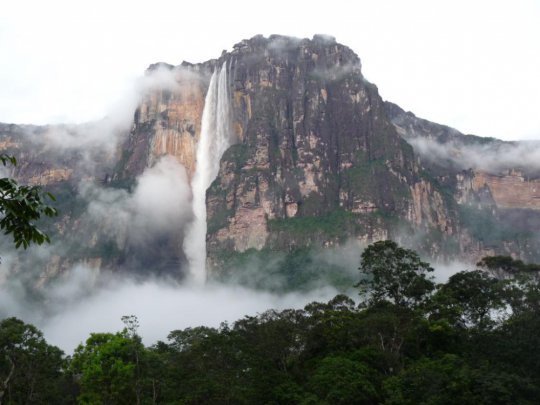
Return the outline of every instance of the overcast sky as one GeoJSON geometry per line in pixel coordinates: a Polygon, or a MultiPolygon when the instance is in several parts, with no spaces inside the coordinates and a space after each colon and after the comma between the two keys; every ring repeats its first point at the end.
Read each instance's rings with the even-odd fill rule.
{"type": "Polygon", "coordinates": [[[425,1],[330,1],[256,0],[202,1],[133,0],[127,1],[101,0],[3,1],[0,17],[0,122],[35,123],[79,122],[101,118],[125,94],[149,64],[160,61],[178,64],[183,60],[199,62],[218,57],[223,49],[230,50],[235,43],[260,33],[266,36],[274,33],[310,38],[316,33],[332,34],[338,41],[350,47],[361,57],[364,75],[378,87],[383,98],[394,102],[422,117],[455,127],[463,132],[506,139],[540,139],[540,0],[488,1],[477,0],[425,1]]]}

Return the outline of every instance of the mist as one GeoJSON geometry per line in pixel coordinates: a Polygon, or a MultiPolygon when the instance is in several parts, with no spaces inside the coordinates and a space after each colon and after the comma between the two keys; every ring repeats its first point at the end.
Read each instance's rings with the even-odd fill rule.
{"type": "MultiPolygon", "coordinates": [[[[53,283],[44,291],[43,304],[37,305],[27,301],[21,289],[11,284],[9,289],[5,286],[0,289],[1,316],[16,316],[35,325],[42,330],[48,342],[59,347],[69,354],[92,333],[108,332],[113,333],[123,329],[122,315],[136,315],[140,323],[139,333],[147,346],[166,339],[170,331],[199,326],[217,327],[223,322],[231,323],[246,316],[252,316],[270,309],[301,308],[312,301],[325,302],[342,292],[327,284],[302,292],[279,293],[237,285],[211,282],[205,285],[178,282],[167,278],[155,278],[139,281],[129,277],[99,274],[98,270],[78,265],[62,278],[53,283]]],[[[434,264],[434,282],[445,283],[452,274],[471,268],[468,264],[455,262],[448,264],[434,264]]],[[[347,294],[358,302],[361,298],[352,287],[347,294]]],[[[337,253],[323,251],[318,254],[328,257],[337,253]]],[[[356,263],[353,271],[359,276],[356,263]]],[[[351,260],[356,252],[344,260],[351,260]]]]}
{"type": "Polygon", "coordinates": [[[506,142],[498,141],[466,145],[458,141],[442,143],[432,139],[420,137],[406,138],[421,158],[431,163],[440,164],[451,164],[462,170],[473,169],[486,171],[497,174],[510,168],[520,169],[537,176],[540,172],[540,143],[532,141],[512,142],[506,142]]]}
{"type": "Polygon", "coordinates": [[[63,124],[47,125],[39,127],[27,126],[25,135],[27,141],[45,148],[58,154],[80,152],[114,153],[118,145],[125,137],[131,128],[135,110],[143,99],[154,92],[164,90],[172,92],[177,92],[181,90],[179,82],[184,81],[201,79],[197,73],[163,64],[157,64],[148,69],[144,75],[133,79],[113,103],[109,106],[108,111],[101,119],[75,124],[63,124]]]}
{"type": "Polygon", "coordinates": [[[106,234],[114,235],[120,249],[125,246],[125,239],[129,236],[131,241],[139,244],[143,244],[160,233],[183,229],[192,218],[191,201],[191,191],[185,168],[172,157],[164,156],[155,165],[147,169],[137,178],[133,192],[120,189],[102,187],[95,183],[80,183],[80,194],[88,203],[88,207],[85,217],[93,223],[98,225],[106,234]]]}
{"type": "Polygon", "coordinates": [[[337,290],[329,286],[304,293],[279,294],[237,286],[210,283],[206,285],[180,284],[174,280],[165,278],[154,278],[141,282],[131,278],[106,275],[99,276],[95,269],[77,266],[64,277],[48,287],[43,298],[46,305],[34,305],[27,301],[21,289],[3,286],[0,291],[0,316],[16,316],[35,325],[42,330],[48,342],[61,348],[67,353],[72,353],[76,346],[86,340],[92,333],[121,331],[124,326],[121,321],[122,315],[136,315],[140,322],[139,333],[147,346],[164,339],[173,330],[199,326],[217,327],[223,322],[233,322],[247,315],[255,315],[269,309],[300,308],[313,301],[327,301],[337,294],[337,290]]]}

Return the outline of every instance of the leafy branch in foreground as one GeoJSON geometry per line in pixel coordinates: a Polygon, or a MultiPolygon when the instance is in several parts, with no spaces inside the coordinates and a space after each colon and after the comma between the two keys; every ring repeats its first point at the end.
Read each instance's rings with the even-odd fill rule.
{"type": "MultiPolygon", "coordinates": [[[[47,200],[55,201],[55,197],[50,192],[44,192],[40,186],[33,186],[19,185],[13,178],[0,178],[0,214],[2,218],[0,221],[0,228],[6,235],[12,234],[16,249],[22,246],[25,250],[32,242],[40,245],[45,242],[50,243],[49,236],[43,232],[36,226],[35,221],[39,220],[42,216],[52,217],[57,215],[57,210],[48,204],[47,200]]],[[[0,161],[5,167],[9,164],[16,166],[17,162],[16,157],[4,154],[0,154],[0,161]]]]}

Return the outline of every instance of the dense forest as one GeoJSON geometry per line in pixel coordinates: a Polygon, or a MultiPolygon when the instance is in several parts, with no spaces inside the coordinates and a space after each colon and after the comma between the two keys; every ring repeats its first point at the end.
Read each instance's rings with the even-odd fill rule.
{"type": "Polygon", "coordinates": [[[372,244],[363,252],[359,270],[358,300],[340,294],[327,303],[312,302],[303,309],[272,310],[228,324],[224,323],[217,329],[203,326],[171,331],[166,340],[145,348],[138,333],[138,320],[133,314],[122,318],[126,328],[116,333],[94,333],[69,356],[48,343],[37,328],[16,318],[4,319],[0,324],[0,404],[158,404],[470,404],[533,404],[540,398],[540,357],[535,353],[540,344],[540,296],[539,267],[506,257],[483,258],[477,270],[458,272],[443,284],[436,284],[431,276],[433,269],[412,250],[402,248],[390,240],[372,244]]]}

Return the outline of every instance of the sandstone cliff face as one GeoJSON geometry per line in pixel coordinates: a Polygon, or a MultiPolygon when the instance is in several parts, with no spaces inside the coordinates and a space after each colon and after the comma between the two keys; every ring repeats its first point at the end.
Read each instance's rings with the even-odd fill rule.
{"type": "Polygon", "coordinates": [[[479,171],[474,173],[472,185],[472,190],[477,191],[487,187],[490,191],[497,207],[504,208],[533,209],[540,210],[540,179],[528,180],[520,171],[510,170],[505,174],[501,174],[497,175],[479,171]]]}
{"type": "Polygon", "coordinates": [[[174,83],[168,82],[156,85],[157,89],[148,93],[135,112],[133,127],[127,140],[122,146],[122,153],[120,165],[117,169],[116,176],[120,178],[133,177],[142,173],[144,169],[153,165],[161,157],[167,155],[173,156],[186,167],[188,173],[192,175],[195,167],[196,147],[200,134],[201,121],[206,90],[208,85],[206,76],[193,69],[186,67],[175,67],[163,64],[150,66],[147,74],[151,74],[160,69],[173,79],[174,83]]]}
{"type": "Polygon", "coordinates": [[[266,248],[288,250],[303,246],[330,246],[351,238],[367,242],[398,233],[390,223],[404,220],[417,228],[434,229],[449,236],[456,230],[450,206],[427,178],[422,177],[411,147],[402,140],[387,117],[383,103],[376,88],[362,77],[360,59],[349,49],[328,38],[315,36],[312,40],[300,40],[275,36],[270,38],[256,37],[237,44],[232,52],[221,57],[230,65],[233,90],[233,126],[238,142],[223,157],[219,176],[207,193],[208,223],[208,250],[211,262],[219,263],[219,257],[224,253],[266,248]]]}
{"type": "Polygon", "coordinates": [[[46,145],[37,143],[31,142],[30,138],[45,137],[49,129],[47,127],[29,126],[23,126],[0,124],[0,151],[15,156],[18,160],[19,164],[15,167],[6,168],[8,175],[17,178],[20,182],[28,184],[41,184],[45,185],[57,183],[69,180],[73,174],[75,163],[72,159],[55,159],[55,152],[48,149],[46,145]]]}
{"type": "Polygon", "coordinates": [[[413,145],[422,165],[453,198],[458,205],[458,215],[456,219],[461,225],[459,240],[462,256],[473,261],[486,255],[507,254],[533,261],[540,259],[536,251],[540,248],[537,235],[537,211],[540,207],[540,180],[534,168],[528,167],[526,162],[520,161],[519,156],[506,160],[505,155],[513,152],[520,146],[515,143],[463,134],[452,128],[422,119],[392,103],[386,102],[384,107],[400,135],[413,145]],[[509,165],[506,161],[513,161],[515,165],[509,165]]]}
{"type": "Polygon", "coordinates": [[[489,192],[494,204],[500,208],[539,209],[540,204],[539,191],[540,180],[515,167],[492,166],[482,167],[481,163],[458,158],[466,153],[468,149],[472,149],[481,145],[486,151],[501,150],[500,157],[504,159],[504,151],[503,147],[512,143],[490,138],[483,138],[471,135],[465,135],[454,129],[419,118],[395,105],[387,102],[385,106],[388,114],[400,135],[414,145],[418,145],[415,151],[420,158],[423,164],[431,173],[441,177],[442,181],[448,181],[448,177],[452,177],[455,186],[456,200],[460,203],[464,203],[474,196],[468,195],[489,192]],[[438,147],[446,153],[446,159],[439,159],[439,156],[430,156],[429,152],[433,151],[434,147],[438,147]],[[421,147],[427,144],[426,149],[421,147]]]}
{"type": "Polygon", "coordinates": [[[412,201],[411,208],[407,216],[409,221],[417,226],[421,226],[426,223],[450,235],[455,231],[453,223],[453,219],[449,216],[447,205],[440,192],[436,190],[434,186],[430,181],[422,180],[411,185],[411,193],[412,201]]]}
{"type": "Polygon", "coordinates": [[[107,174],[111,173],[118,157],[113,147],[106,146],[102,143],[89,141],[89,134],[102,133],[106,127],[111,138],[124,136],[102,122],[96,122],[78,125],[56,125],[38,126],[28,125],[0,124],[0,152],[16,156],[18,163],[15,167],[11,166],[7,167],[8,175],[14,177],[22,183],[48,185],[76,184],[81,180],[102,180],[107,174]]]}

